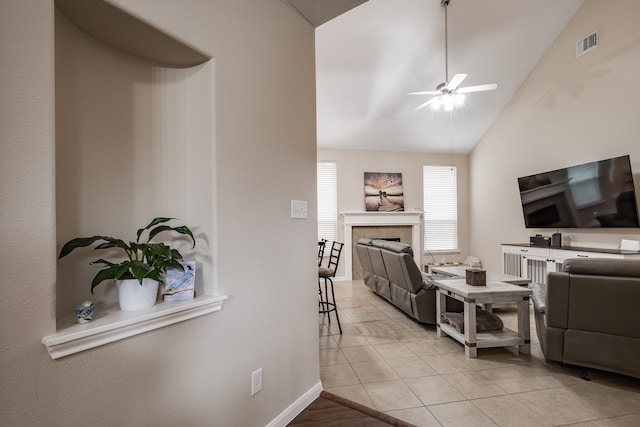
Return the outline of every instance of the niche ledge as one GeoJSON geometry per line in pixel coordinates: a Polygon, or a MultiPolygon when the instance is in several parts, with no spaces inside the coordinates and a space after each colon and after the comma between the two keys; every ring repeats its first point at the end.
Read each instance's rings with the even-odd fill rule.
{"type": "Polygon", "coordinates": [[[214,296],[205,295],[198,297],[191,301],[162,302],[148,309],[129,312],[121,311],[116,303],[96,305],[92,322],[84,324],[77,324],[73,313],[60,320],[57,333],[43,337],[42,342],[47,349],[52,359],[57,359],[140,334],[215,312],[220,310],[228,295],[214,296]]]}
{"type": "Polygon", "coordinates": [[[208,61],[212,57],[201,52],[139,17],[104,0],[55,0],[55,5],[68,19],[81,29],[102,42],[141,58],[170,67],[192,67],[208,61]]]}

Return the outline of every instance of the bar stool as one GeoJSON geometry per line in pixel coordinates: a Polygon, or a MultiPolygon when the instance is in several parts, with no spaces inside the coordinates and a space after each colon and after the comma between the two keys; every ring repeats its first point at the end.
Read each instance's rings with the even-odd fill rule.
{"type": "Polygon", "coordinates": [[[344,244],[339,242],[333,241],[330,252],[328,263],[326,267],[319,266],[318,271],[319,303],[319,313],[326,314],[328,315],[328,323],[331,324],[331,312],[335,312],[336,318],[340,333],[342,334],[335,298],[333,280],[332,280],[335,276],[340,257],[344,244]],[[321,278],[324,282],[324,293],[322,288],[321,278]],[[330,289],[331,293],[329,296],[329,290],[330,289]]]}
{"type": "Polygon", "coordinates": [[[318,241],[318,261],[319,259],[318,267],[321,267],[322,262],[324,255],[324,254],[328,240],[324,239],[322,239],[318,241]]]}

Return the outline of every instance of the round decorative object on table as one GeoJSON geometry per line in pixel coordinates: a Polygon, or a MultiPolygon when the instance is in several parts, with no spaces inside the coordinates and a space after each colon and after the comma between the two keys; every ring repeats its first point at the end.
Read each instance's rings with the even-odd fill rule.
{"type": "Polygon", "coordinates": [[[90,301],[84,301],[83,303],[75,307],[75,311],[77,323],[84,324],[92,321],[93,316],[94,312],[94,304],[90,301]]]}

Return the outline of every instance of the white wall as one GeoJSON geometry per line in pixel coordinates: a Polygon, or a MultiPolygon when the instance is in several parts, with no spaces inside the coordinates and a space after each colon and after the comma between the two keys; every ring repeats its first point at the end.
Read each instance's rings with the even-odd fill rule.
{"type": "MultiPolygon", "coordinates": [[[[191,226],[209,216],[212,224],[203,225],[210,240],[204,247],[211,248],[214,290],[230,295],[222,311],[52,362],[40,340],[56,328],[56,289],[66,284],[56,282],[56,253],[74,226],[82,233],[91,223],[67,224],[68,215],[86,219],[95,207],[91,186],[100,184],[110,191],[122,182],[117,170],[100,180],[88,179],[92,170],[80,172],[79,193],[66,192],[74,206],[57,209],[55,181],[72,182],[64,169],[56,171],[54,48],[55,18],[53,0],[13,1],[0,2],[0,54],[3,59],[0,87],[3,93],[0,120],[0,206],[0,267],[4,292],[0,304],[3,349],[1,360],[3,382],[0,415],[3,425],[68,425],[82,420],[100,425],[184,425],[265,426],[319,381],[315,254],[315,137],[314,30],[284,1],[227,0],[175,2],[168,0],[119,0],[113,2],[215,58],[211,87],[215,93],[211,130],[212,145],[200,160],[215,152],[211,173],[195,186],[186,185],[185,195],[193,209],[201,201],[211,214],[185,212],[191,226]],[[290,199],[309,200],[309,220],[289,219],[290,199]],[[250,372],[259,367],[264,368],[264,390],[250,397],[250,372]],[[56,209],[59,215],[60,237],[56,231],[56,209]],[[208,187],[213,194],[200,194],[208,187]],[[287,262],[286,270],[277,267],[287,262]]],[[[106,162],[111,151],[105,146],[65,145],[60,141],[59,166],[72,167],[75,159],[104,150],[106,162]]],[[[134,129],[155,114],[153,103],[146,108],[135,106],[136,116],[122,116],[127,129],[134,129]]],[[[134,228],[148,212],[133,206],[134,225],[119,217],[104,219],[105,226],[112,220],[115,232],[134,228]]],[[[156,135],[143,135],[143,146],[133,137],[132,151],[143,149],[156,135]]],[[[164,146],[149,170],[155,170],[172,148],[164,146]]],[[[106,125],[115,125],[123,111],[112,109],[106,125]]],[[[121,88],[122,94],[145,101],[134,88],[121,88]]],[[[159,210],[168,208],[163,198],[151,197],[159,210]]],[[[80,99],[85,107],[102,100],[80,99]]],[[[160,93],[171,93],[170,83],[166,83],[160,93]]],[[[74,128],[65,126],[60,135],[68,135],[74,128]]],[[[73,123],[74,117],[64,117],[64,123],[73,123]]],[[[141,179],[132,184],[140,191],[141,179]]],[[[121,168],[132,167],[129,159],[121,168]]],[[[80,90],[73,94],[89,97],[80,90]]],[[[79,110],[77,120],[85,118],[79,110]]]]}
{"type": "Polygon", "coordinates": [[[532,234],[539,233],[548,235],[558,230],[576,246],[617,247],[623,238],[640,240],[640,231],[633,229],[578,230],[574,229],[546,230],[525,230],[517,183],[517,177],[626,154],[630,154],[637,192],[640,187],[640,125],[637,102],[640,97],[640,28],[637,24],[640,13],[640,2],[632,0],[588,0],[557,39],[471,154],[470,160],[471,252],[478,254],[489,269],[500,269],[500,243],[526,243],[532,234]],[[595,30],[599,31],[599,47],[577,59],[574,52],[576,41],[595,30]]]}
{"type": "MultiPolygon", "coordinates": [[[[337,206],[338,212],[356,212],[365,210],[364,197],[364,172],[401,172],[403,176],[405,211],[423,210],[423,165],[433,164],[438,165],[447,165],[452,163],[456,165],[458,174],[459,253],[443,253],[433,254],[439,263],[442,257],[447,261],[462,261],[468,256],[469,206],[468,207],[469,193],[468,156],[464,155],[453,155],[418,153],[353,150],[322,150],[318,151],[318,160],[335,161],[337,166],[337,206]]],[[[342,218],[338,214],[338,239],[344,239],[342,218]]],[[[423,262],[432,261],[431,254],[423,255],[423,262]]],[[[337,276],[341,276],[342,266],[339,266],[337,276]]]]}

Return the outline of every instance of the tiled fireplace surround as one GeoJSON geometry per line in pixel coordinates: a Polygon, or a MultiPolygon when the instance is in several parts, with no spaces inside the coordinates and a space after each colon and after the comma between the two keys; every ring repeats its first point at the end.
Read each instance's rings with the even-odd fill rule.
{"type": "Polygon", "coordinates": [[[343,257],[345,268],[345,280],[356,280],[362,278],[360,262],[355,251],[355,243],[362,237],[376,238],[400,238],[401,243],[406,243],[412,246],[416,263],[420,266],[420,258],[422,250],[421,241],[422,212],[342,212],[345,245],[343,257]]]}

